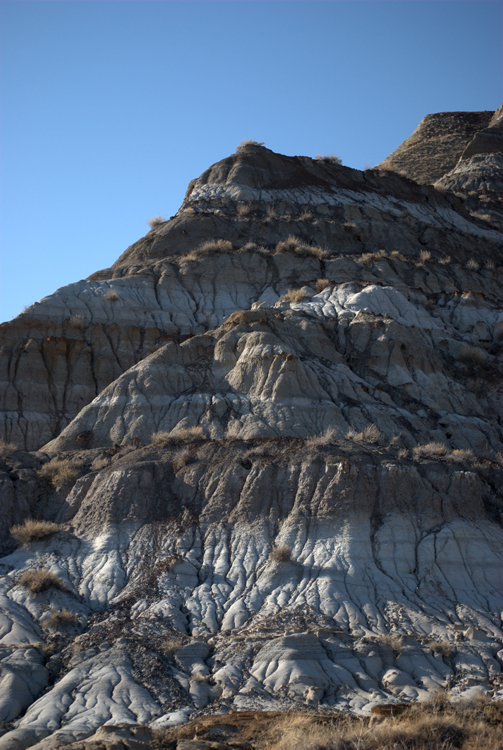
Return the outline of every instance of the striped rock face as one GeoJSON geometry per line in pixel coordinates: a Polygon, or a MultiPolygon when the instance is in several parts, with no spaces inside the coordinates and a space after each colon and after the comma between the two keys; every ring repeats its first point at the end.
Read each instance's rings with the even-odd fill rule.
{"type": "Polygon", "coordinates": [[[91,737],[104,725],[140,724],[160,727],[230,710],[287,711],[309,706],[369,714],[374,706],[422,700],[441,689],[457,697],[502,696],[502,438],[503,238],[496,221],[475,216],[461,197],[380,169],[359,172],[330,161],[281,156],[253,143],[215,165],[190,184],[180,211],[125,251],[113,267],[61,289],[2,326],[1,374],[4,441],[0,445],[0,664],[0,718],[6,722],[1,749],[50,748],[91,737]]]}

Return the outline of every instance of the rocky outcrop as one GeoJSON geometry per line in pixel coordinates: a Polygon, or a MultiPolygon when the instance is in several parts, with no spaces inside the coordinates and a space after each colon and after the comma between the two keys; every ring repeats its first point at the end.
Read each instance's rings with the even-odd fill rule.
{"type": "Polygon", "coordinates": [[[450,112],[427,115],[421,122],[412,135],[378,166],[402,173],[421,184],[433,184],[454,167],[464,151],[477,133],[488,127],[493,114],[490,110],[482,112],[450,112]]]}
{"type": "MultiPolygon", "coordinates": [[[[153,729],[230,711],[293,711],[303,707],[367,714],[378,703],[421,701],[441,688],[456,697],[501,696],[503,655],[501,551],[503,499],[502,390],[502,235],[495,224],[472,215],[460,197],[382,170],[358,172],[333,163],[277,154],[250,143],[191,183],[180,211],[125,251],[114,266],[56,292],[2,327],[4,434],[14,445],[0,444],[1,531],[0,588],[0,717],[4,722],[1,750],[46,749],[86,741],[89,746],[147,746],[153,729]],[[28,517],[53,522],[45,537],[25,533],[20,547],[8,531],[28,517]]],[[[477,113],[455,132],[483,127],[491,113],[477,113]]]]}

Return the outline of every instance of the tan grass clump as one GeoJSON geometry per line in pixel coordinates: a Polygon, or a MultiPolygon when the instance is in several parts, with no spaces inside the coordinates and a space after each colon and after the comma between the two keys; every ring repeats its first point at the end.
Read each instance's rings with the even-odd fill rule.
{"type": "Polygon", "coordinates": [[[419,459],[423,457],[436,457],[445,456],[448,452],[448,448],[442,443],[434,441],[426,444],[419,445],[413,448],[413,456],[415,460],[419,459]]]}
{"type": "Polygon", "coordinates": [[[451,658],[454,654],[456,650],[451,644],[446,641],[433,640],[426,643],[426,645],[433,653],[438,654],[445,658],[451,658]]]}
{"type": "Polygon", "coordinates": [[[41,467],[37,473],[40,479],[44,480],[54,488],[58,488],[63,485],[75,482],[78,475],[78,464],[69,459],[59,459],[55,458],[41,467]]]}
{"type": "Polygon", "coordinates": [[[109,289],[104,295],[104,298],[110,302],[115,302],[119,300],[119,295],[117,291],[113,289],[109,289]]]}
{"type": "Polygon", "coordinates": [[[301,213],[301,214],[299,218],[300,221],[307,221],[313,218],[313,214],[310,210],[306,210],[301,213]]]}
{"type": "Polygon", "coordinates": [[[27,570],[23,572],[18,582],[19,585],[29,590],[33,594],[43,593],[51,588],[55,588],[63,591],[67,589],[65,582],[59,577],[46,568],[38,570],[27,570]]]}
{"type": "Polygon", "coordinates": [[[233,247],[232,243],[230,241],[222,239],[214,239],[203,242],[199,247],[185,255],[182,260],[187,261],[198,260],[206,256],[232,251],[233,247]]]}
{"type": "Polygon", "coordinates": [[[358,443],[369,443],[373,444],[377,443],[382,439],[382,435],[378,427],[374,424],[370,424],[365,427],[363,431],[357,432],[353,430],[349,430],[347,434],[347,439],[351,440],[358,443]]]}
{"type": "Polygon", "coordinates": [[[443,265],[447,265],[451,263],[451,256],[444,256],[438,260],[439,264],[443,265]]]}
{"type": "Polygon", "coordinates": [[[402,652],[403,646],[403,636],[396,634],[386,634],[379,637],[380,642],[387,647],[392,651],[398,654],[402,652]]]}
{"type": "Polygon", "coordinates": [[[190,457],[190,449],[187,447],[178,450],[173,457],[172,464],[174,472],[177,473],[186,466],[190,457]]]}
{"type": "Polygon", "coordinates": [[[182,428],[170,433],[161,431],[153,433],[151,437],[151,444],[158,448],[162,448],[192,442],[202,441],[208,439],[201,426],[193,426],[195,427],[182,428]]]}
{"type": "Polygon", "coordinates": [[[8,459],[12,454],[18,450],[17,446],[13,443],[8,442],[0,439],[0,458],[4,460],[8,459]]]}
{"type": "Polygon", "coordinates": [[[361,263],[365,265],[373,263],[377,261],[381,260],[386,257],[386,250],[382,249],[376,252],[364,253],[358,258],[356,260],[361,263]]]}
{"type": "Polygon", "coordinates": [[[448,456],[448,460],[461,463],[475,460],[475,456],[474,452],[470,449],[454,449],[448,456]]]}
{"type": "Polygon", "coordinates": [[[318,293],[322,292],[323,291],[328,287],[330,286],[330,281],[327,279],[318,279],[315,286],[318,293]]]}
{"type": "Polygon", "coordinates": [[[419,257],[420,263],[424,263],[431,260],[432,256],[431,252],[428,250],[421,250],[419,257]]]}
{"type": "Polygon", "coordinates": [[[151,229],[155,228],[161,224],[166,222],[166,218],[161,215],[157,215],[159,216],[153,217],[147,221],[147,222],[151,229]]]}
{"type": "Polygon", "coordinates": [[[479,264],[475,259],[471,258],[472,259],[469,259],[465,267],[469,270],[477,271],[479,268],[479,264]]]}
{"type": "Polygon", "coordinates": [[[26,519],[22,524],[16,525],[10,529],[10,533],[17,542],[23,546],[27,546],[31,543],[51,536],[59,531],[59,525],[48,521],[32,519],[26,519]]]}
{"type": "Polygon", "coordinates": [[[263,146],[265,142],[258,142],[254,140],[248,139],[243,139],[239,144],[237,148],[237,152],[238,151],[250,146],[263,146]]]}
{"type": "Polygon", "coordinates": [[[342,165],[342,159],[334,154],[329,155],[319,155],[315,156],[315,161],[321,161],[328,164],[338,165],[342,165]]]}
{"type": "Polygon", "coordinates": [[[82,316],[78,315],[74,315],[72,316],[66,320],[66,324],[76,329],[81,330],[84,326],[85,321],[84,320],[82,316]]]}
{"type": "Polygon", "coordinates": [[[329,428],[324,432],[319,435],[309,437],[304,440],[306,448],[314,448],[321,447],[329,445],[333,442],[335,438],[335,434],[334,430],[329,428]]]}
{"type": "Polygon", "coordinates": [[[307,245],[293,235],[289,235],[287,239],[279,242],[275,247],[274,254],[279,254],[289,252],[293,252],[302,257],[314,256],[321,260],[329,255],[328,251],[320,247],[307,245]]]}
{"type": "Polygon", "coordinates": [[[275,548],[269,554],[269,558],[272,562],[281,563],[286,563],[291,562],[292,558],[292,551],[290,547],[286,544],[275,548]]]}
{"type": "Polygon", "coordinates": [[[308,297],[303,289],[288,289],[285,295],[281,298],[290,303],[302,303],[308,297]]]}
{"type": "Polygon", "coordinates": [[[76,614],[64,608],[57,610],[52,610],[48,617],[43,620],[41,624],[44,629],[50,629],[59,630],[74,626],[79,624],[79,620],[76,614]]]}
{"type": "Polygon", "coordinates": [[[237,205],[237,215],[243,217],[249,214],[250,208],[248,204],[244,203],[237,205]]]}

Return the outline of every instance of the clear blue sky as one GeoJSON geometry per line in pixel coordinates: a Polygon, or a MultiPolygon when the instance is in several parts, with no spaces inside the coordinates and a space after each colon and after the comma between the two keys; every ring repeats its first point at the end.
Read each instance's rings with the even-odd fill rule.
{"type": "Polygon", "coordinates": [[[0,161],[1,321],[12,318],[28,305],[62,286],[111,265],[126,247],[145,234],[149,217],[160,214],[170,217],[180,206],[189,180],[200,175],[208,166],[230,154],[244,137],[259,140],[275,151],[291,155],[338,154],[346,165],[358,168],[379,162],[408,137],[426,114],[440,111],[497,109],[502,99],[502,3],[498,0],[292,1],[120,2],[12,2],[0,1],[0,161]]]}

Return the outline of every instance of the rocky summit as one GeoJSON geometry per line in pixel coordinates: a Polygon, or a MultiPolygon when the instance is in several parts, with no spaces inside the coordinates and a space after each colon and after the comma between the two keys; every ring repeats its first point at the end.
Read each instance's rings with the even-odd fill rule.
{"type": "Polygon", "coordinates": [[[366,717],[386,706],[420,705],[440,690],[453,699],[503,699],[502,563],[503,461],[503,294],[502,109],[494,113],[443,113],[426,117],[411,138],[378,168],[360,171],[342,166],[336,157],[286,157],[250,141],[192,181],[176,216],[150,220],[151,229],[109,268],[56,291],[0,327],[2,438],[0,445],[0,689],[1,749],[147,747],[154,730],[201,720],[206,740],[169,740],[179,750],[242,747],[213,718],[229,711],[247,717],[299,711],[366,717]]]}

